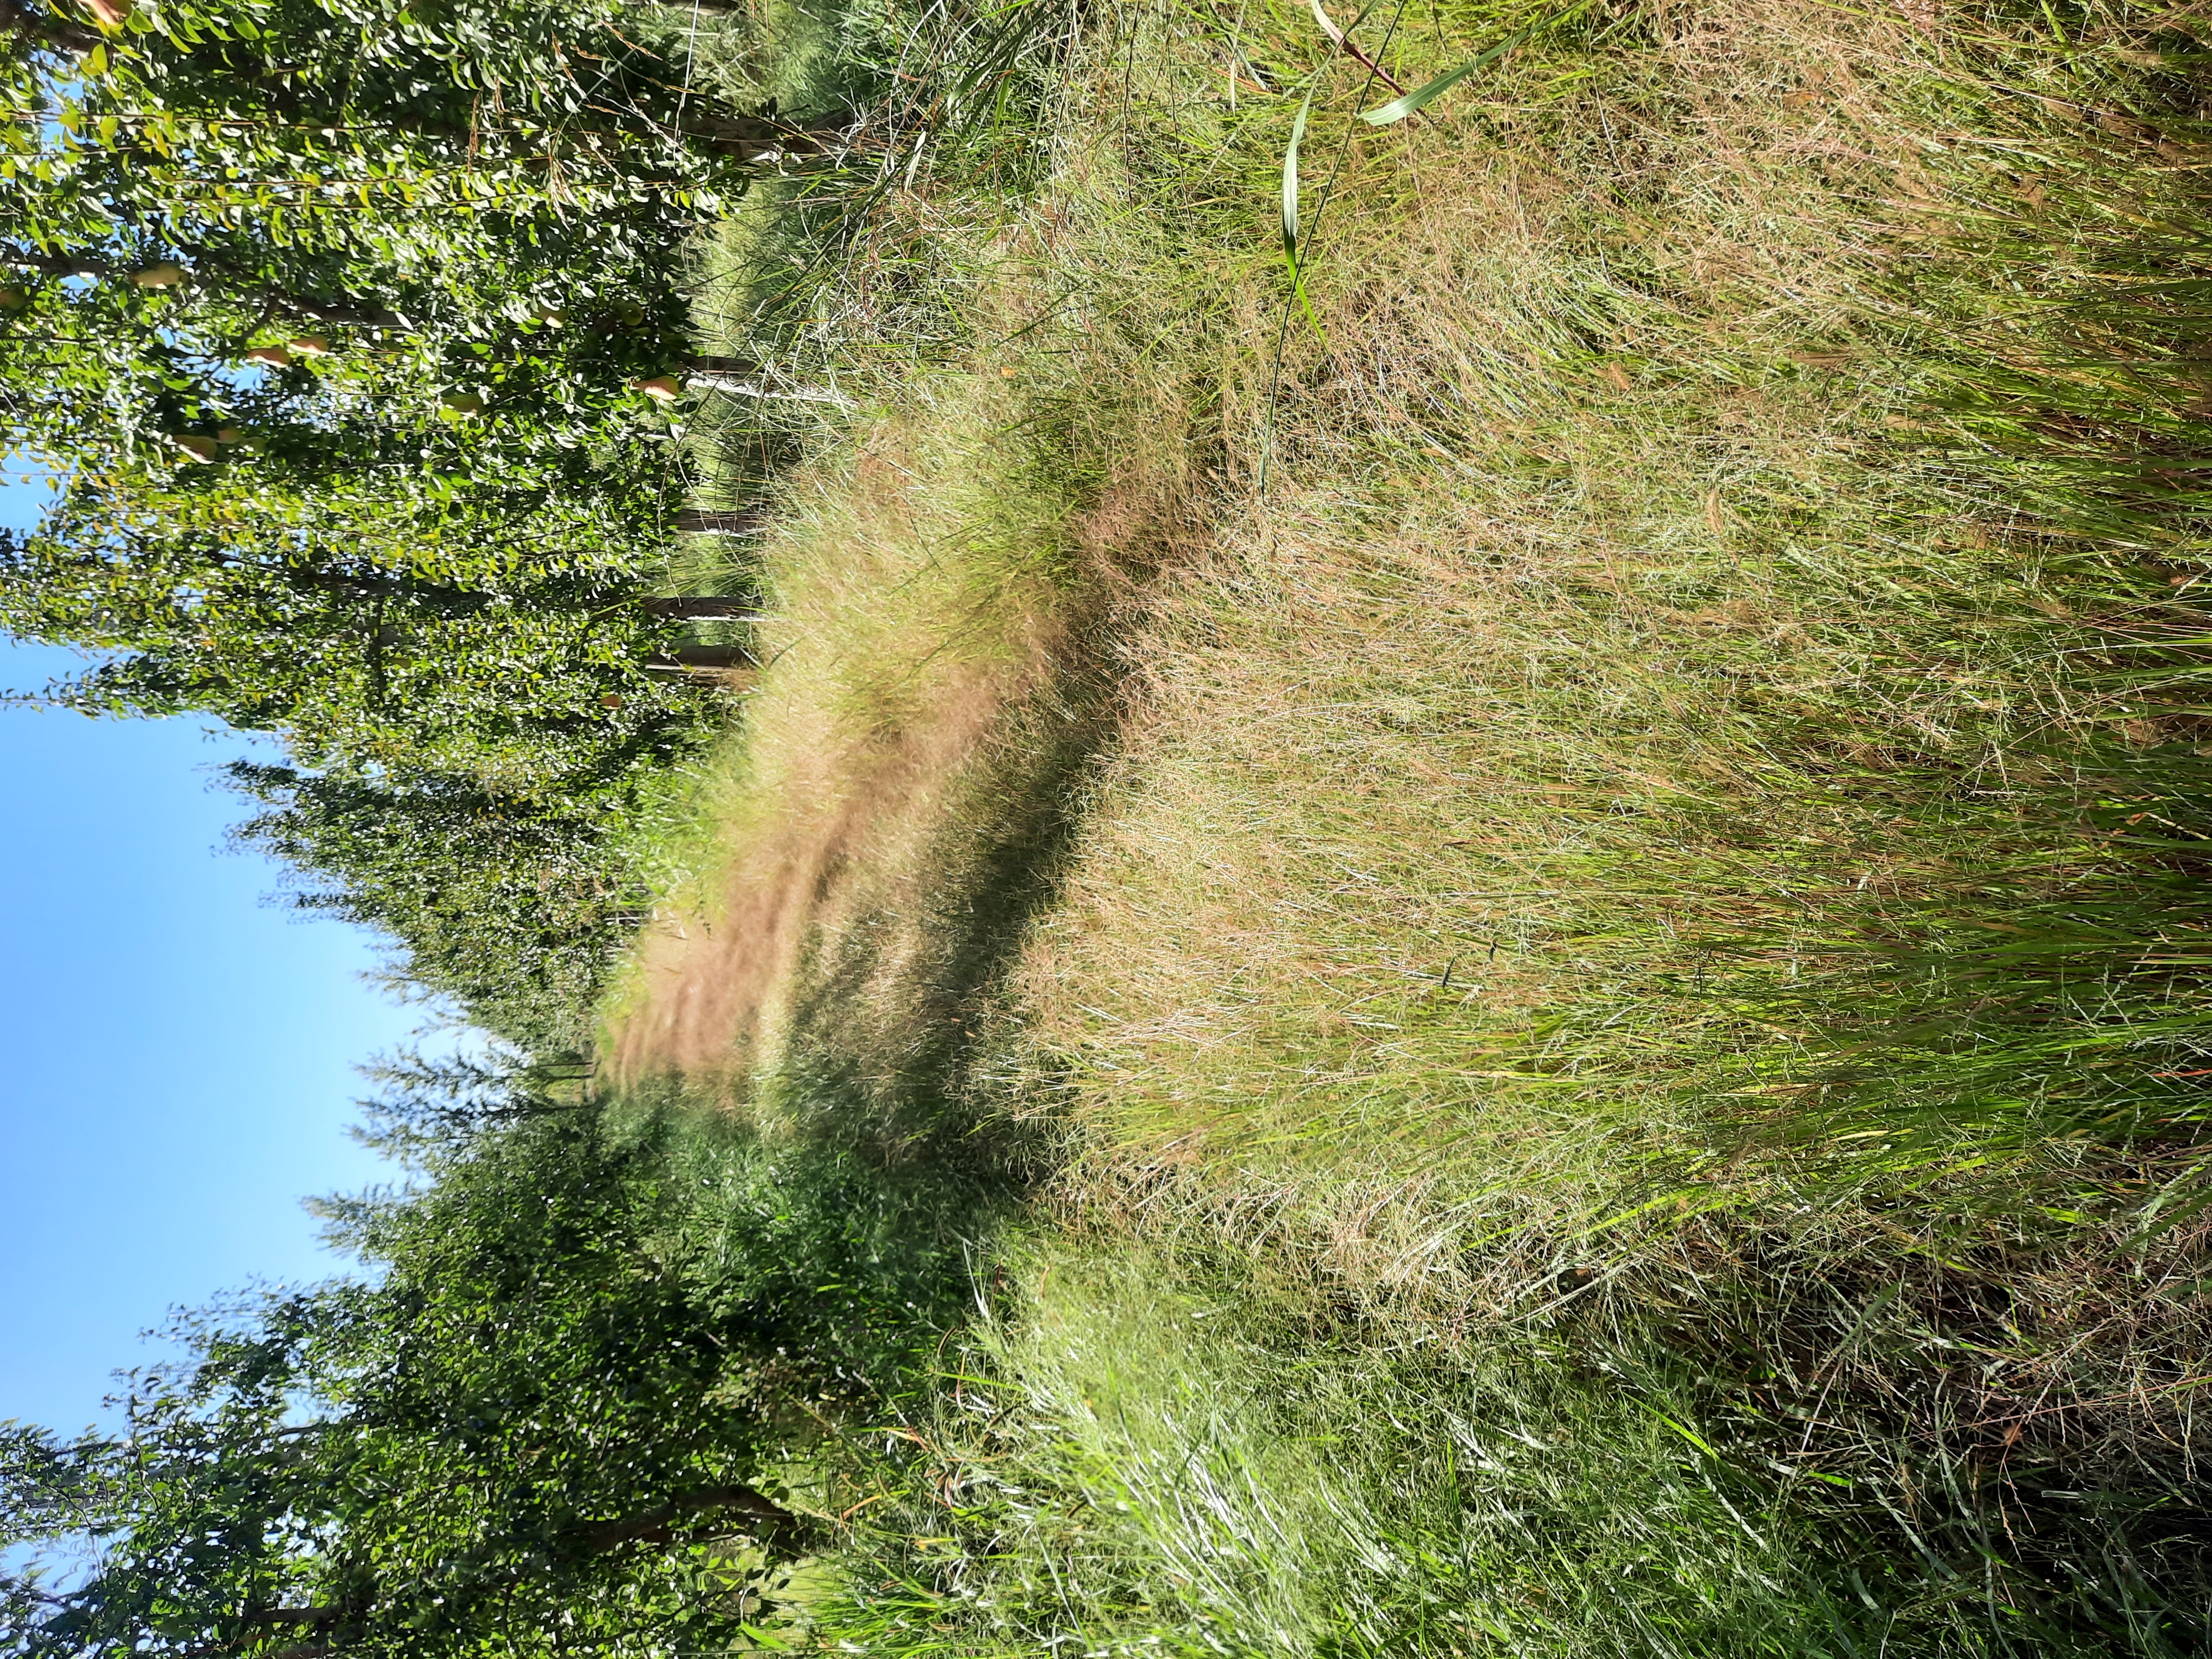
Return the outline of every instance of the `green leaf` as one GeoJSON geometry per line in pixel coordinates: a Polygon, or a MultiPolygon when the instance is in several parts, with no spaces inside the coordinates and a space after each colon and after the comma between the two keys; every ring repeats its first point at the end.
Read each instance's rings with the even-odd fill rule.
{"type": "Polygon", "coordinates": [[[1299,228],[1299,155],[1314,94],[1310,88],[1296,116],[1285,155],[1282,177],[1282,227],[1285,252],[1295,276],[1297,265],[1299,228]]]}
{"type": "Polygon", "coordinates": [[[1282,227],[1285,258],[1295,295],[1305,317],[1318,335],[1327,337],[1316,317],[1303,283],[1302,261],[1299,247],[1299,155],[1315,93],[1310,88],[1295,118],[1284,162],[1282,195],[1282,227]]]}
{"type": "Polygon", "coordinates": [[[1572,19],[1589,9],[1595,0],[1578,0],[1577,3],[1557,14],[1534,21],[1471,61],[1384,105],[1360,113],[1359,119],[1376,127],[1393,124],[1416,112],[1466,78],[1546,30],[1572,19]]]}

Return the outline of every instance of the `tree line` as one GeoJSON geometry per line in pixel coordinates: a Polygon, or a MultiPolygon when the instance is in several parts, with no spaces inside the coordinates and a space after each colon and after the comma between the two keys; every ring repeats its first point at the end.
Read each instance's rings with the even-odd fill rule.
{"type": "Polygon", "coordinates": [[[367,1133],[407,1170],[400,1187],[325,1205],[325,1223],[365,1273],[179,1316],[173,1360],[125,1376],[113,1425],[78,1433],[0,1425],[0,1654],[193,1659],[661,1651],[733,1639],[761,1578],[819,1540],[787,1471],[836,1456],[844,1425],[887,1409],[898,1376],[946,1319],[974,1188],[896,1177],[831,1147],[769,1148],[592,1091],[586,1025],[607,957],[639,920],[624,840],[643,792],[719,718],[700,675],[742,654],[685,630],[745,617],[744,598],[671,587],[672,537],[750,532],[750,517],[693,507],[671,481],[684,399],[702,389],[744,392],[755,366],[691,350],[685,244],[772,169],[837,166],[845,112],[733,108],[690,76],[681,11],[562,0],[0,0],[0,443],[64,481],[37,529],[0,539],[0,629],[86,653],[88,667],[30,700],[103,717],[202,713],[280,739],[283,757],[229,769],[250,811],[239,833],[294,866],[293,901],[373,925],[395,945],[395,970],[498,1036],[489,1059],[391,1063],[367,1133]]]}
{"type": "Polygon", "coordinates": [[[686,639],[686,626],[745,614],[732,597],[668,591],[662,574],[673,534],[732,526],[687,507],[672,481],[678,400],[751,368],[690,352],[684,245],[770,169],[829,155],[840,117],[732,109],[689,76],[678,15],[608,5],[324,0],[0,0],[0,66],[13,118],[0,123],[0,441],[66,480],[65,494],[33,533],[0,539],[0,629],[87,652],[92,663],[36,700],[103,715],[199,712],[283,738],[290,764],[237,775],[259,807],[246,830],[302,866],[301,902],[343,909],[395,937],[414,975],[520,1042],[575,1042],[593,973],[634,910],[610,836],[647,775],[695,744],[712,720],[695,672],[741,661],[740,649],[686,639]],[[457,951],[436,919],[494,895],[500,921],[457,951]]]}
{"type": "Polygon", "coordinates": [[[264,1293],[181,1318],[170,1334],[182,1357],[127,1376],[118,1426],[72,1435],[0,1424],[0,1545],[31,1564],[0,1576],[0,1651],[21,1659],[187,1659],[659,1652],[736,1640],[778,1568],[824,1541],[819,1495],[790,1492],[788,1471],[836,1463],[849,1425],[895,1408],[898,1384],[956,1311],[945,1305],[975,1196],[932,1174],[903,1181],[827,1147],[771,1149],[647,1109],[611,1122],[574,1065],[511,1054],[471,1061],[403,1060],[384,1067],[371,1138],[410,1165],[413,1188],[325,1205],[332,1233],[375,1270],[372,1277],[264,1293]]]}

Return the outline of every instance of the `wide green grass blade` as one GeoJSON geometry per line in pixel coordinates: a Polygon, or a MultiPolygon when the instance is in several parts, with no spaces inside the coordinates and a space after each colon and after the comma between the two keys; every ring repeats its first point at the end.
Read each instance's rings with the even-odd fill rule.
{"type": "Polygon", "coordinates": [[[1589,8],[1595,0],[1580,0],[1560,13],[1534,21],[1467,64],[1382,106],[1359,113],[1359,120],[1377,126],[1393,124],[1415,113],[1462,81],[1494,62],[1545,30],[1571,20],[1589,8]]]}
{"type": "Polygon", "coordinates": [[[1299,241],[1300,199],[1299,155],[1315,93],[1310,88],[1295,118],[1284,162],[1281,211],[1285,258],[1295,296],[1304,316],[1318,335],[1327,338],[1315,314],[1303,283],[1303,261],[1299,241]]]}
{"type": "Polygon", "coordinates": [[[1299,216],[1299,155],[1314,95],[1310,88],[1297,114],[1285,154],[1282,176],[1281,211],[1284,248],[1286,258],[1295,280],[1298,259],[1299,216]]]}

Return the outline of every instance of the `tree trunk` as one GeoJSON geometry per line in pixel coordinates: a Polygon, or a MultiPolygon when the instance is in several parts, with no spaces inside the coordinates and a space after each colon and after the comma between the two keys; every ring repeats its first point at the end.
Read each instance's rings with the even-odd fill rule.
{"type": "MultiPolygon", "coordinates": [[[[472,615],[495,604],[495,594],[422,583],[410,579],[345,574],[222,554],[210,555],[212,562],[239,568],[267,569],[300,586],[348,593],[379,603],[392,599],[414,602],[447,616],[472,615]]],[[[755,622],[761,620],[742,600],[725,596],[643,596],[636,603],[647,616],[682,621],[755,622]]],[[[745,514],[678,514],[678,529],[687,528],[686,517],[736,520],[745,514]]],[[[566,601],[562,608],[599,609],[591,600],[566,601]]],[[[395,634],[383,642],[398,643],[395,634]]]]}
{"type": "Polygon", "coordinates": [[[684,1495],[631,1517],[589,1528],[580,1539],[587,1553],[599,1553],[631,1541],[666,1542],[673,1537],[677,1525],[685,1519],[720,1510],[735,1510],[744,1516],[763,1540],[795,1535],[805,1529],[807,1519],[783,1507],[749,1486],[734,1485],[684,1495]]]}
{"type": "Polygon", "coordinates": [[[725,646],[689,645],[680,646],[653,660],[647,666],[689,672],[718,672],[753,666],[755,659],[744,647],[725,646]]]}
{"type": "Polygon", "coordinates": [[[738,537],[758,534],[765,526],[765,515],[757,511],[724,511],[687,508],[677,514],[674,527],[680,533],[707,533],[738,537]]]}
{"type": "Polygon", "coordinates": [[[693,110],[678,121],[678,134],[750,165],[771,164],[784,159],[817,155],[836,149],[846,138],[846,127],[833,125],[809,127],[768,117],[693,110]]]}
{"type": "Polygon", "coordinates": [[[813,145],[811,135],[769,118],[718,113],[710,110],[690,112],[678,124],[678,131],[684,137],[702,141],[712,148],[750,163],[766,161],[782,155],[803,152],[813,145]]]}
{"type": "Polygon", "coordinates": [[[742,601],[726,597],[704,596],[697,597],[647,597],[639,602],[647,615],[671,619],[699,622],[752,623],[763,619],[748,610],[742,601]]]}
{"type": "Polygon", "coordinates": [[[684,365],[683,378],[687,389],[712,390],[736,395],[766,396],[765,381],[758,365],[746,360],[725,357],[689,360],[684,365]]]}
{"type": "Polygon", "coordinates": [[[312,1626],[326,1625],[342,1619],[355,1609],[343,1602],[299,1607],[277,1607],[259,1609],[246,1615],[252,1622],[261,1625],[286,1624],[312,1626]]]}

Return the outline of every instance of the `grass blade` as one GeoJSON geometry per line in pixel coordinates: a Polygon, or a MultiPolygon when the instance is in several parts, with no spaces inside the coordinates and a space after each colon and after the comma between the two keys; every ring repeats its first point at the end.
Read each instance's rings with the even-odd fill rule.
{"type": "Polygon", "coordinates": [[[1403,94],[1407,89],[1376,61],[1354,43],[1351,38],[1372,7],[1364,6],[1347,27],[1339,29],[1320,0],[1309,0],[1310,8],[1325,33],[1338,50],[1353,57],[1375,76],[1382,79],[1395,91],[1403,94]]]}
{"type": "Polygon", "coordinates": [[[1299,155],[1315,92],[1310,88],[1296,116],[1285,157],[1282,191],[1282,226],[1285,258],[1297,301],[1310,325],[1325,340],[1326,336],[1315,315],[1303,284],[1301,251],[1299,246],[1299,155]]]}
{"type": "Polygon", "coordinates": [[[1559,13],[1534,21],[1471,61],[1379,107],[1361,112],[1358,119],[1376,127],[1393,124],[1414,113],[1468,77],[1548,28],[1569,21],[1589,9],[1595,0],[1578,0],[1577,3],[1559,13]]]}
{"type": "Polygon", "coordinates": [[[1299,155],[1313,99],[1313,91],[1310,88],[1297,114],[1286,150],[1282,177],[1282,224],[1285,254],[1294,280],[1297,274],[1299,222],[1299,155]]]}

